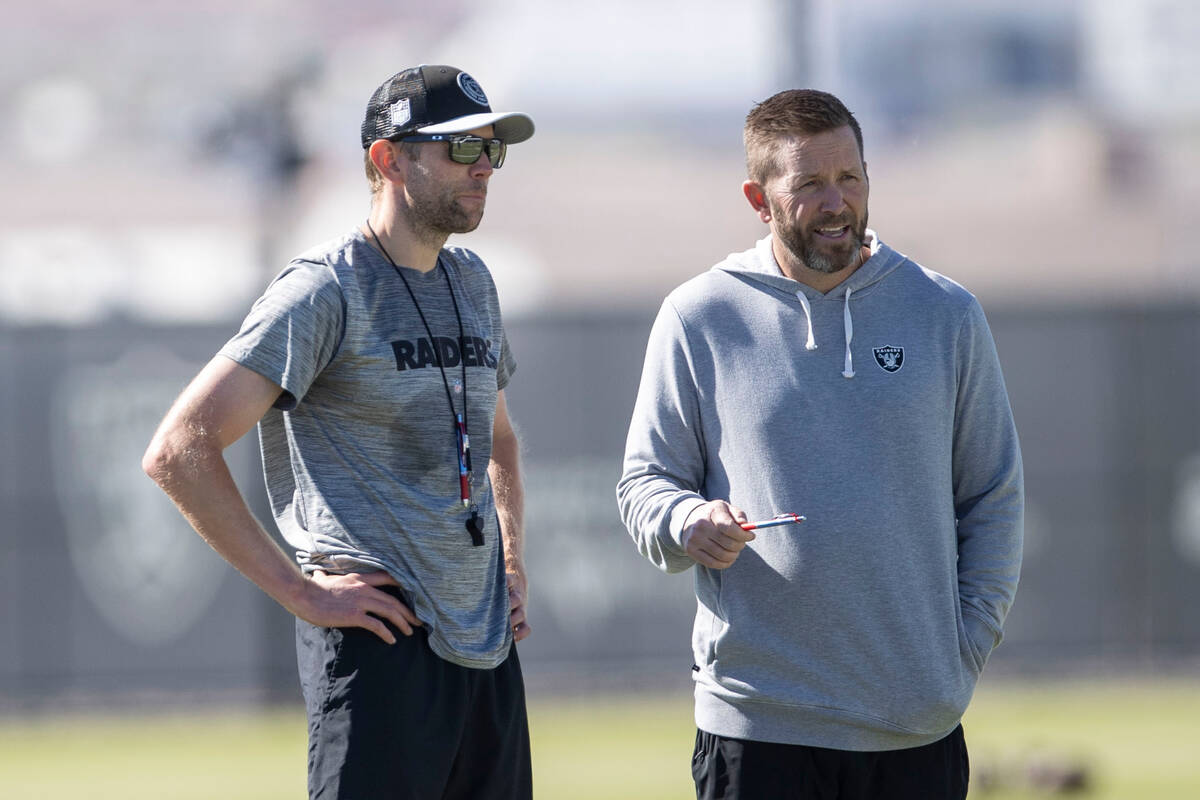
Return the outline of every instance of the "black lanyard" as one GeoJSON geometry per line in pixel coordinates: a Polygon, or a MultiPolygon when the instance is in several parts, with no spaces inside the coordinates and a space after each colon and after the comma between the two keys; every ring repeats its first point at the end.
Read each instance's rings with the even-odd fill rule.
{"type": "Polygon", "coordinates": [[[464,507],[471,510],[471,515],[465,524],[475,547],[484,544],[482,525],[471,498],[470,481],[472,470],[467,420],[467,401],[466,360],[461,352],[465,341],[465,333],[459,308],[449,273],[449,269],[443,264],[443,270],[455,314],[459,332],[458,345],[460,352],[461,377],[463,410],[461,414],[456,412],[442,355],[425,316],[408,280],[382,244],[368,220],[367,225],[376,245],[401,279],[428,335],[442,379],[451,416],[454,422],[456,440],[460,489],[460,497],[464,507]]]}

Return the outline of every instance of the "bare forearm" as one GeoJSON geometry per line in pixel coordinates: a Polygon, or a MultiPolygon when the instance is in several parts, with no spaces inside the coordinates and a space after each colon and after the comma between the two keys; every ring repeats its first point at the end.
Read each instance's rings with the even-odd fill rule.
{"type": "Polygon", "coordinates": [[[299,569],[255,519],[235,483],[219,447],[203,443],[171,444],[168,434],[156,437],[145,457],[143,466],[148,475],[165,491],[195,530],[217,553],[279,603],[293,613],[300,612],[298,605],[304,590],[304,578],[299,569]]]}
{"type": "Polygon", "coordinates": [[[407,636],[421,623],[410,609],[380,587],[397,585],[387,573],[330,575],[317,571],[308,579],[254,518],[238,490],[223,455],[225,449],[247,433],[270,408],[283,389],[268,379],[219,355],[202,370],[168,412],[143,457],[143,469],[166,492],[192,526],[213,549],[290,612],[315,625],[330,627],[362,627],[390,644],[397,641],[387,622],[407,636]]]}
{"type": "Polygon", "coordinates": [[[521,641],[532,633],[526,617],[526,605],[528,597],[528,581],[524,565],[524,498],[520,465],[520,442],[509,418],[504,391],[499,391],[493,427],[491,456],[488,467],[489,478],[492,485],[497,513],[500,523],[510,607],[509,621],[515,641],[521,641]]]}
{"type": "Polygon", "coordinates": [[[494,442],[492,458],[489,464],[488,471],[492,486],[503,539],[506,569],[524,574],[523,560],[524,550],[524,496],[520,466],[519,441],[513,436],[506,441],[494,442]]]}

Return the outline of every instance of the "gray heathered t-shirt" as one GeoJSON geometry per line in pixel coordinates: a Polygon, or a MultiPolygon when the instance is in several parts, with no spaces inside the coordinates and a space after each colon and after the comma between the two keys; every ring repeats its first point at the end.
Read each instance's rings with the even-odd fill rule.
{"type": "Polygon", "coordinates": [[[444,659],[471,668],[493,668],[506,658],[511,641],[502,548],[488,472],[496,398],[516,368],[505,338],[495,286],[485,265],[473,252],[458,248],[443,248],[438,267],[427,274],[401,266],[434,337],[432,343],[404,283],[389,263],[357,231],[298,256],[273,280],[221,354],[272,380],[286,390],[259,424],[266,485],[276,523],[305,571],[387,571],[401,584],[411,607],[428,629],[431,648],[444,659]],[[484,546],[474,546],[465,524],[469,514],[461,502],[455,427],[434,348],[439,348],[457,414],[466,395],[473,472],[470,491],[483,525],[484,546]],[[463,325],[463,344],[445,276],[450,276],[463,325]],[[462,385],[462,363],[467,364],[465,393],[462,385]]]}

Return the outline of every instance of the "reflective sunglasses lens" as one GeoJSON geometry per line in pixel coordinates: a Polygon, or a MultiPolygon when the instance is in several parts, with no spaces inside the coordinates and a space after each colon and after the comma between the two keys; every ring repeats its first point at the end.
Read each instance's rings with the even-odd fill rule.
{"type": "Polygon", "coordinates": [[[474,164],[483,151],[484,141],[478,137],[464,137],[450,141],[450,157],[454,162],[464,164],[474,164]]]}
{"type": "Polygon", "coordinates": [[[487,151],[489,160],[494,169],[498,169],[503,165],[506,155],[507,146],[505,142],[499,139],[492,139],[489,143],[487,151]]]}

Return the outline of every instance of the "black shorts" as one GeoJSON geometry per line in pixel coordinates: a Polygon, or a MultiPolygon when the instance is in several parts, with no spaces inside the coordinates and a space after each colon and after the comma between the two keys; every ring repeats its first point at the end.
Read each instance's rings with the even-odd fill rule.
{"type": "Polygon", "coordinates": [[[397,642],[392,646],[362,628],[321,628],[297,619],[297,651],[309,729],[308,782],[310,798],[352,800],[528,800],[532,794],[530,753],[523,681],[515,645],[502,665],[490,670],[469,669],[443,660],[429,648],[427,631],[419,627],[411,637],[396,633],[397,642]]]}
{"type": "Polygon", "coordinates": [[[961,725],[942,740],[917,748],[872,752],[860,752],[724,738],[698,729],[692,767],[698,800],[864,800],[962,800],[966,797],[969,774],[968,754],[961,725]]]}

